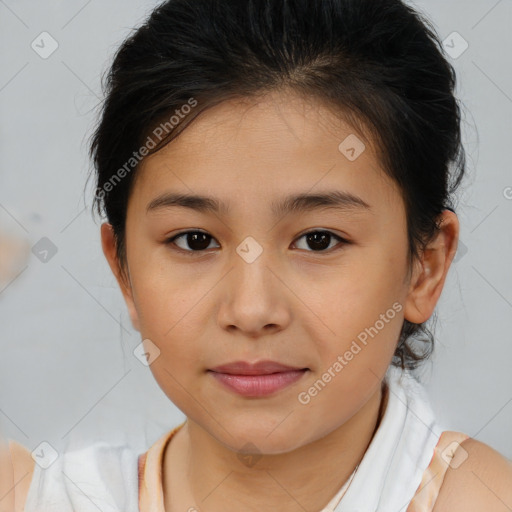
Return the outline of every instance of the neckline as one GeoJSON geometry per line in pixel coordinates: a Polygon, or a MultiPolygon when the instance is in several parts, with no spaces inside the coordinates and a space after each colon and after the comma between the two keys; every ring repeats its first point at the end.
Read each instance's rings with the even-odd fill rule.
{"type": "Polygon", "coordinates": [[[381,421],[360,463],[359,469],[337,510],[380,510],[384,502],[389,510],[394,507],[398,510],[417,487],[416,481],[424,461],[429,455],[429,451],[425,447],[435,442],[437,426],[423,386],[413,373],[408,370],[390,365],[384,377],[388,388],[388,397],[381,421]],[[371,486],[367,486],[369,481],[373,482],[371,486]]]}
{"type": "Polygon", "coordinates": [[[338,506],[349,489],[357,473],[359,468],[365,459],[367,455],[369,448],[373,443],[375,437],[383,421],[384,416],[388,408],[389,396],[389,383],[385,377],[381,383],[382,395],[376,425],[371,438],[360,461],[354,470],[336,494],[320,512],[335,512],[336,507],[338,506]]]}
{"type": "MultiPolygon", "coordinates": [[[[139,508],[141,512],[165,512],[164,496],[162,479],[163,475],[163,461],[167,446],[178,431],[186,424],[186,420],[163,435],[145,452],[138,459],[139,493],[139,508]]],[[[382,382],[382,397],[379,409],[378,420],[370,441],[359,463],[340,488],[324,508],[318,512],[333,512],[342,499],[355,477],[356,473],[366,456],[368,452],[369,447],[374,444],[374,440],[382,424],[388,408],[389,396],[389,383],[385,377],[382,382]]]]}

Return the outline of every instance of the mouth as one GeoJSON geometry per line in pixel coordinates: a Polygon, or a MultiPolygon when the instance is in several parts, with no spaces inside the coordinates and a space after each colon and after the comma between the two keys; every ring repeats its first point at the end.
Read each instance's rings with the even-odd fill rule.
{"type": "Polygon", "coordinates": [[[298,366],[291,366],[282,364],[276,361],[266,360],[253,363],[245,361],[237,361],[214,367],[210,371],[227,374],[238,375],[265,375],[284,372],[309,369],[298,366]]]}
{"type": "Polygon", "coordinates": [[[243,361],[237,361],[209,369],[208,373],[212,375],[215,380],[220,383],[231,391],[246,397],[262,397],[271,395],[295,383],[303,377],[310,369],[286,365],[273,361],[263,361],[256,363],[251,363],[243,361]]]}

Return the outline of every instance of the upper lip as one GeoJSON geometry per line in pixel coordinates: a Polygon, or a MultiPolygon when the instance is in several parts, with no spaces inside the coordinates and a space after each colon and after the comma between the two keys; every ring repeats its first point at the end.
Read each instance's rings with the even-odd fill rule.
{"type": "Polygon", "coordinates": [[[264,375],[273,373],[297,370],[302,370],[307,368],[295,367],[286,365],[270,360],[265,360],[254,363],[243,361],[237,361],[211,368],[211,371],[222,373],[237,375],[264,375]]]}

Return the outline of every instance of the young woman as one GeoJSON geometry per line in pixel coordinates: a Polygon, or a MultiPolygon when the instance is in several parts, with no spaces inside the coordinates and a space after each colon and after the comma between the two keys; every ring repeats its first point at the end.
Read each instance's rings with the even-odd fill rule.
{"type": "Polygon", "coordinates": [[[102,247],[124,296],[134,328],[140,332],[145,356],[157,383],[188,419],[168,432],[145,453],[99,443],[78,452],[64,453],[47,470],[36,464],[23,446],[10,442],[2,457],[3,510],[208,512],[259,511],[413,512],[502,511],[512,510],[512,466],[501,454],[461,432],[446,431],[438,424],[413,370],[431,354],[433,338],[424,324],[433,313],[457,247],[459,227],[452,196],[463,177],[465,162],[461,143],[459,106],[454,96],[455,74],[429,21],[400,0],[170,0],[157,7],[145,23],[121,45],[109,73],[104,108],[90,148],[96,171],[96,206],[108,219],[101,227],[102,247]]]}

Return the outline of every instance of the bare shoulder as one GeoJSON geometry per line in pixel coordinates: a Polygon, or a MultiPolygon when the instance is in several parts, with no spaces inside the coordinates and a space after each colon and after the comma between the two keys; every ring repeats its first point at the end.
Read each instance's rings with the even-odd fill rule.
{"type": "Polygon", "coordinates": [[[29,450],[17,442],[12,440],[6,441],[2,440],[0,447],[0,493],[2,509],[11,512],[22,512],[30,486],[34,469],[34,461],[29,450]]]}
{"type": "Polygon", "coordinates": [[[488,445],[474,439],[470,438],[461,443],[455,452],[452,465],[448,468],[434,508],[434,512],[510,512],[512,508],[512,462],[488,445]]]}

